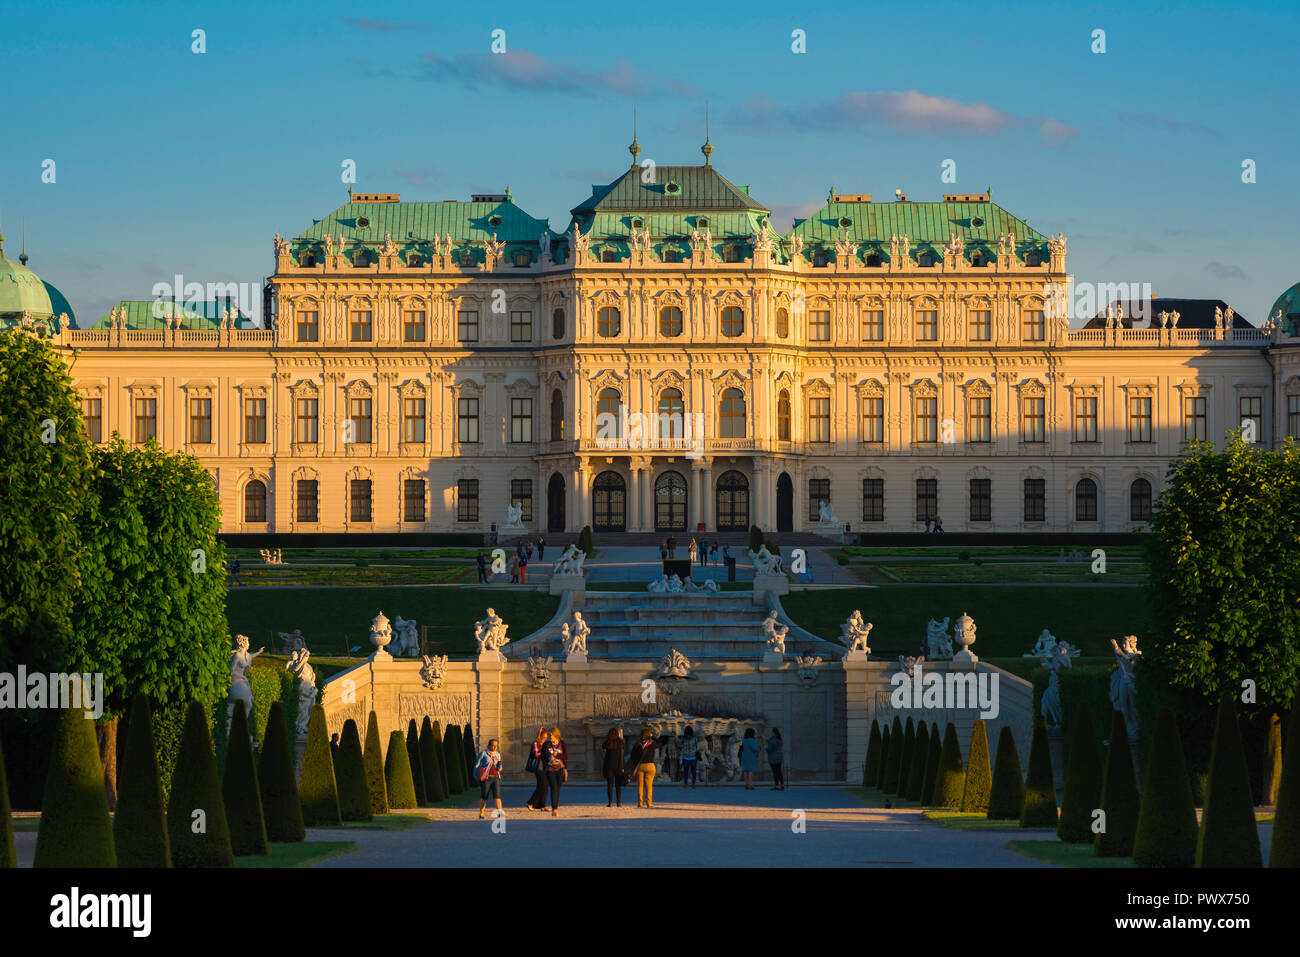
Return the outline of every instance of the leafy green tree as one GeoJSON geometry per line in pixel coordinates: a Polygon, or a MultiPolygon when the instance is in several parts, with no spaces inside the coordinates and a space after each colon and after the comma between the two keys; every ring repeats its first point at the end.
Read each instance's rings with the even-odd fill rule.
{"type": "Polygon", "coordinates": [[[1058,813],[1055,784],[1049,743],[1045,724],[1041,719],[1036,721],[1032,738],[1023,809],[1019,819],[1021,828],[1054,827],[1058,826],[1058,813]]]}
{"type": "Polygon", "coordinates": [[[1191,867],[1195,860],[1198,826],[1195,806],[1174,710],[1165,706],[1157,714],[1150,745],[1143,786],[1140,796],[1139,815],[1134,839],[1133,856],[1138,867],[1191,867]]]}
{"type": "Polygon", "coordinates": [[[168,806],[167,819],[172,861],[174,867],[226,867],[234,861],[231,840],[207,719],[207,709],[197,701],[192,701],[188,708],[168,806]]]}
{"type": "Polygon", "coordinates": [[[405,740],[408,756],[408,763],[411,769],[413,784],[418,805],[424,805],[430,802],[427,797],[425,787],[425,776],[419,744],[419,733],[414,719],[410,719],[405,740]]]}
{"type": "Polygon", "coordinates": [[[916,730],[913,755],[910,764],[905,792],[905,797],[910,800],[921,801],[921,793],[929,751],[929,734],[927,722],[920,721],[916,730]]]}
{"type": "Polygon", "coordinates": [[[1094,836],[1092,832],[1093,812],[1099,806],[1101,783],[1101,767],[1096,736],[1089,705],[1086,699],[1079,702],[1072,725],[1072,733],[1066,765],[1065,783],[1057,832],[1060,839],[1067,843],[1091,843],[1094,836]]]}
{"type": "Polygon", "coordinates": [[[1025,784],[1012,729],[1004,724],[1000,731],[987,814],[989,820],[1019,820],[1023,809],[1025,798],[1025,784]]]}
{"type": "Polygon", "coordinates": [[[952,723],[948,723],[943,737],[934,792],[931,803],[938,808],[952,810],[960,810],[965,789],[966,773],[955,728],[952,723]]]}
{"type": "Polygon", "coordinates": [[[298,788],[294,773],[294,759],[289,745],[288,727],[280,700],[271,704],[264,735],[258,777],[267,836],[270,841],[290,843],[305,840],[305,828],[298,788]]]}
{"type": "Polygon", "coordinates": [[[899,789],[899,781],[903,755],[905,746],[905,740],[902,723],[896,714],[891,725],[891,744],[886,756],[886,760],[882,790],[887,794],[896,794],[899,789]]]}
{"type": "Polygon", "coordinates": [[[1140,808],[1139,797],[1124,716],[1120,711],[1114,709],[1099,807],[1105,812],[1105,830],[1098,832],[1094,839],[1094,855],[1100,857],[1128,857],[1132,855],[1140,808]]]}
{"type": "Polygon", "coordinates": [[[867,749],[865,758],[862,784],[863,788],[874,787],[879,776],[882,740],[878,721],[873,718],[869,734],[867,749]]]}
{"type": "Polygon", "coordinates": [[[1269,867],[1300,867],[1300,688],[1293,697],[1288,724],[1286,741],[1275,809],[1275,817],[1268,861],[1269,867]]]}
{"type": "Polygon", "coordinates": [[[61,713],[55,734],[35,851],[34,866],[58,868],[116,867],[116,856],[112,829],[93,723],[81,708],[68,708],[61,713]]]}
{"type": "Polygon", "coordinates": [[[222,780],[222,791],[230,833],[232,850],[236,856],[268,855],[269,848],[248,721],[243,701],[235,702],[227,747],[225,768],[222,780]]]}
{"type": "Polygon", "coordinates": [[[989,805],[989,797],[992,786],[992,775],[985,723],[982,719],[976,719],[974,723],[961,806],[962,812],[974,812],[987,813],[989,805]]]}
{"type": "Polygon", "coordinates": [[[355,720],[349,718],[345,723],[341,734],[339,750],[335,762],[335,770],[337,781],[340,813],[343,821],[368,821],[372,819],[372,813],[363,754],[355,720]]]}
{"type": "Polygon", "coordinates": [[[416,808],[418,805],[408,753],[402,732],[395,730],[390,734],[389,744],[384,767],[387,798],[392,809],[416,808]]]}
{"type": "Polygon", "coordinates": [[[373,814],[389,814],[389,806],[381,742],[376,713],[372,709],[368,715],[364,755],[365,775],[373,814]]]}
{"type": "Polygon", "coordinates": [[[1211,756],[1210,774],[1197,841],[1195,867],[1259,867],[1263,863],[1247,764],[1232,698],[1225,693],[1220,701],[1211,756]]]}
{"type": "Polygon", "coordinates": [[[341,823],[340,802],[336,783],[334,764],[328,739],[327,722],[323,707],[318,704],[313,706],[309,720],[302,768],[299,778],[298,789],[303,821],[306,826],[336,826],[341,823]]]}
{"type": "Polygon", "coordinates": [[[119,777],[118,806],[113,821],[116,855],[119,866],[135,868],[168,868],[171,864],[164,802],[153,733],[150,704],[146,695],[137,695],[132,705],[126,733],[126,744],[119,777]]]}

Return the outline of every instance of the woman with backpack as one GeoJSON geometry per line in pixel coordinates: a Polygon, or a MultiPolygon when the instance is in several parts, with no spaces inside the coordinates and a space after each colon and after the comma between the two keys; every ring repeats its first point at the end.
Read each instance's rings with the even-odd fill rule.
{"type": "Polygon", "coordinates": [[[562,739],[560,727],[553,727],[541,748],[543,765],[545,769],[547,784],[550,791],[550,800],[552,816],[558,816],[561,785],[567,781],[567,749],[562,739]]]}
{"type": "Polygon", "coordinates": [[[659,746],[651,728],[647,726],[642,729],[638,741],[633,745],[628,762],[633,768],[637,781],[638,807],[653,808],[653,782],[656,771],[654,756],[659,746]]]}
{"type": "Polygon", "coordinates": [[[764,744],[767,754],[767,759],[772,771],[774,785],[772,789],[780,791],[786,790],[783,772],[783,739],[778,728],[772,727],[770,736],[765,740],[764,744]]]}
{"type": "Polygon", "coordinates": [[[759,746],[754,730],[751,726],[745,731],[739,752],[740,765],[746,790],[754,790],[753,781],[754,773],[758,770],[759,746]]]}
{"type": "Polygon", "coordinates": [[[525,770],[535,775],[536,785],[534,791],[525,805],[531,811],[541,810],[545,808],[548,791],[547,780],[542,759],[542,747],[547,739],[547,729],[543,726],[538,729],[527,760],[525,770]]]}
{"type": "Polygon", "coordinates": [[[683,732],[680,744],[683,788],[696,786],[697,770],[699,754],[699,741],[695,736],[693,726],[687,726],[683,732]]]}
{"type": "Polygon", "coordinates": [[[626,781],[623,749],[624,741],[621,729],[611,727],[605,743],[602,769],[607,785],[608,807],[621,806],[621,791],[626,781]]]}
{"type": "Polygon", "coordinates": [[[480,753],[474,767],[474,778],[480,784],[481,798],[479,813],[479,819],[485,818],[485,808],[489,796],[495,797],[496,810],[502,811],[500,780],[502,760],[498,749],[499,743],[497,739],[490,739],[486,749],[480,753]]]}

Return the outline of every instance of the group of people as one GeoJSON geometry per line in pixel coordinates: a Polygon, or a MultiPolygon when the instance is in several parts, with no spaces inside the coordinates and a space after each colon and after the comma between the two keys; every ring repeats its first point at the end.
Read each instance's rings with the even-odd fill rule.
{"type": "MultiPolygon", "coordinates": [[[[616,727],[610,728],[602,747],[602,775],[606,783],[608,807],[621,807],[623,788],[635,780],[638,808],[653,808],[653,785],[659,766],[655,759],[669,739],[658,737],[649,726],[643,727],[636,741],[627,749],[622,730],[616,727]]],[[[558,817],[563,786],[568,780],[568,753],[560,728],[541,726],[530,748],[525,770],[535,776],[535,787],[525,806],[530,811],[545,811],[548,804],[552,817],[558,817]]],[[[773,727],[767,739],[759,738],[753,728],[747,728],[742,738],[738,756],[745,790],[754,790],[754,775],[759,769],[760,756],[765,753],[772,773],[772,790],[785,791],[783,740],[779,729],[773,727]]],[[[488,799],[495,799],[496,809],[502,809],[500,776],[503,762],[494,738],[479,756],[473,773],[481,788],[479,815],[483,819],[488,799]]],[[[698,782],[700,739],[688,725],[678,738],[682,787],[696,788],[698,782]]]]}
{"type": "MultiPolygon", "coordinates": [[[[526,584],[527,567],[535,552],[538,561],[544,561],[545,539],[541,535],[535,540],[522,538],[516,542],[515,548],[507,561],[507,570],[510,582],[526,584]]],[[[489,583],[490,572],[486,553],[480,552],[476,557],[478,583],[483,584],[489,583]]]]}
{"type": "MultiPolygon", "coordinates": [[[[689,558],[692,564],[707,565],[726,562],[730,558],[729,547],[725,545],[720,547],[717,542],[697,541],[692,537],[688,547],[689,558]]],[[[660,543],[661,560],[674,559],[677,543],[674,537],[670,535],[660,543]]]]}
{"type": "Polygon", "coordinates": [[[940,533],[944,532],[941,519],[937,514],[933,519],[927,518],[925,521],[925,533],[935,532],[940,533]]]}

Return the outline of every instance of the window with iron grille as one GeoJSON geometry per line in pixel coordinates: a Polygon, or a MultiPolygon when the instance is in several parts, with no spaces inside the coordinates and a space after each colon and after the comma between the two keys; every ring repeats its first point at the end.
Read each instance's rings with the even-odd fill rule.
{"type": "Polygon", "coordinates": [[[477,479],[465,479],[457,481],[457,522],[479,522],[479,483],[477,479]]]}
{"type": "Polygon", "coordinates": [[[457,441],[461,443],[479,443],[479,399],[466,397],[458,399],[457,432],[457,441]]]}
{"type": "Polygon", "coordinates": [[[1040,522],[1045,521],[1045,480],[1037,478],[1024,479],[1024,522],[1040,522]]]}
{"type": "Polygon", "coordinates": [[[867,522],[880,522],[884,520],[884,480],[880,478],[864,478],[862,485],[862,521],[867,522]]]}
{"type": "Polygon", "coordinates": [[[1095,482],[1091,479],[1083,478],[1076,483],[1075,492],[1075,517],[1078,522],[1093,522],[1097,520],[1098,501],[1098,490],[1095,482]]]}
{"type": "Polygon", "coordinates": [[[916,518],[917,522],[932,521],[937,513],[937,479],[931,478],[918,478],[915,483],[916,501],[916,518]]]}
{"type": "Polygon", "coordinates": [[[318,481],[314,479],[301,479],[296,481],[296,520],[301,523],[318,523],[318,481]]]}
{"type": "Polygon", "coordinates": [[[416,523],[422,523],[426,521],[426,482],[422,479],[404,479],[403,484],[403,514],[405,522],[416,523]]]}
{"type": "Polygon", "coordinates": [[[971,478],[969,490],[970,502],[970,522],[991,522],[991,478],[971,478]]]}
{"type": "Polygon", "coordinates": [[[350,484],[350,517],[353,522],[372,522],[372,504],[371,479],[351,479],[350,484]]]}
{"type": "Polygon", "coordinates": [[[813,478],[808,480],[808,507],[809,521],[816,522],[820,520],[820,506],[823,501],[830,502],[830,478],[813,478]]]}
{"type": "Polygon", "coordinates": [[[521,522],[531,522],[533,518],[533,508],[532,479],[512,479],[511,484],[511,503],[517,503],[521,508],[521,522]]]}

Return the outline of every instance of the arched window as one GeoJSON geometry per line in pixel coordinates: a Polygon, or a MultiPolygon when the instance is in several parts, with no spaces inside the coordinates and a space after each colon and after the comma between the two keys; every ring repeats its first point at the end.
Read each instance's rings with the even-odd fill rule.
{"type": "Polygon", "coordinates": [[[622,436],[621,425],[621,396],[617,389],[611,388],[606,388],[599,393],[597,408],[597,437],[612,438],[618,438],[622,436]]]}
{"type": "Polygon", "coordinates": [[[552,441],[563,441],[565,432],[564,419],[564,398],[561,390],[556,389],[552,391],[550,410],[550,435],[552,441]]]}
{"type": "Polygon", "coordinates": [[[739,389],[731,388],[724,391],[722,395],[719,413],[719,438],[744,438],[746,434],[746,408],[743,394],[739,389]]]}
{"type": "Polygon", "coordinates": [[[779,338],[783,339],[788,338],[789,332],[789,313],[788,309],[784,307],[777,308],[776,319],[776,333],[779,338]]]}
{"type": "Polygon", "coordinates": [[[1085,522],[1093,522],[1097,520],[1097,506],[1098,492],[1096,484],[1092,479],[1084,478],[1076,482],[1075,493],[1075,515],[1076,521],[1085,522]]]}
{"type": "Polygon", "coordinates": [[[553,311],[552,323],[553,322],[552,332],[553,339],[558,340],[562,339],[565,334],[565,312],[563,308],[558,308],[553,311]]]}
{"type": "Polygon", "coordinates": [[[668,388],[661,393],[658,405],[658,438],[663,439],[681,439],[684,435],[684,404],[682,393],[677,388],[668,388]]]}
{"type": "Polygon", "coordinates": [[[1151,520],[1152,500],[1152,485],[1146,478],[1136,478],[1130,486],[1130,520],[1137,522],[1146,522],[1151,520]]]}
{"type": "Polygon", "coordinates": [[[723,309],[721,319],[721,331],[724,336],[735,337],[742,335],[744,328],[744,313],[740,307],[731,306],[723,309]]]}
{"type": "Polygon", "coordinates": [[[621,328],[621,313],[617,307],[607,306],[600,309],[598,313],[597,332],[602,337],[611,338],[619,335],[621,328]]]}
{"type": "Polygon", "coordinates": [[[267,492],[265,484],[260,480],[251,480],[244,488],[244,522],[249,523],[267,523],[267,513],[266,502],[267,492]]]}
{"type": "Polygon", "coordinates": [[[661,309],[659,316],[659,328],[661,336],[670,337],[680,336],[683,330],[683,321],[682,310],[675,306],[668,306],[661,309]]]}
{"type": "Polygon", "coordinates": [[[779,441],[791,441],[791,407],[789,391],[783,389],[778,393],[777,412],[777,437],[779,441]]]}

